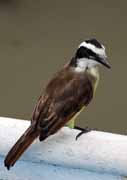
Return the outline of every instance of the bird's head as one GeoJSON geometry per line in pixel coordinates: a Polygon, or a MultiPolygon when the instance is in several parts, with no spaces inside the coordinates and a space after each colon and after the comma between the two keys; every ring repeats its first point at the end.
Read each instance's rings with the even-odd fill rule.
{"type": "Polygon", "coordinates": [[[91,39],[87,40],[81,43],[78,48],[75,54],[74,60],[75,59],[78,67],[78,64],[80,68],[86,67],[88,68],[101,64],[107,67],[108,68],[110,68],[110,65],[107,60],[107,56],[105,51],[105,47],[99,42],[95,39],[91,39]]]}

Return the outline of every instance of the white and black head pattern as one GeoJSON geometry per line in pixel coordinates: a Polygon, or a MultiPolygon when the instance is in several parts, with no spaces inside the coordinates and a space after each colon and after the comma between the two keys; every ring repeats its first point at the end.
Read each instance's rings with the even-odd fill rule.
{"type": "Polygon", "coordinates": [[[107,59],[106,53],[105,51],[105,47],[95,39],[90,39],[88,40],[87,40],[81,43],[78,48],[75,55],[74,59],[72,61],[73,65],[75,66],[77,71],[83,71],[87,68],[89,68],[95,66],[99,64],[102,64],[109,68],[110,68],[110,66],[106,59],[107,59]]]}

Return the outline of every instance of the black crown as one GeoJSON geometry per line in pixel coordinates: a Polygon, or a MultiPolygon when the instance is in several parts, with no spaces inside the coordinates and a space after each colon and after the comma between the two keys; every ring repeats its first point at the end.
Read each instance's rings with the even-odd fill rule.
{"type": "Polygon", "coordinates": [[[102,45],[94,38],[92,39],[87,40],[84,42],[92,44],[98,48],[102,48],[102,45]]]}

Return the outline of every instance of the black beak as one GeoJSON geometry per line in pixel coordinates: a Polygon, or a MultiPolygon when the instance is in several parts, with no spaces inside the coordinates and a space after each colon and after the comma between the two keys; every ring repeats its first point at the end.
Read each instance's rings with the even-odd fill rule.
{"type": "Polygon", "coordinates": [[[96,60],[97,61],[101,64],[102,64],[106,67],[110,69],[111,67],[108,61],[107,62],[107,57],[104,57],[100,58],[102,57],[97,57],[96,60]]]}

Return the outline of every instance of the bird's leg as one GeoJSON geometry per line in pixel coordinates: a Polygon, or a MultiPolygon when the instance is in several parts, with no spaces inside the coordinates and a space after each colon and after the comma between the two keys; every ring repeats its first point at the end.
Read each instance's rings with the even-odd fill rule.
{"type": "Polygon", "coordinates": [[[75,125],[74,129],[77,129],[81,131],[81,132],[77,134],[76,139],[77,140],[81,135],[89,132],[93,130],[97,130],[98,129],[88,128],[90,127],[83,128],[76,126],[75,125]]]}

